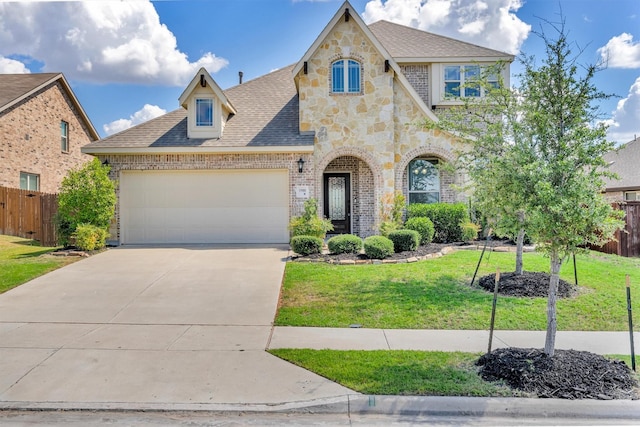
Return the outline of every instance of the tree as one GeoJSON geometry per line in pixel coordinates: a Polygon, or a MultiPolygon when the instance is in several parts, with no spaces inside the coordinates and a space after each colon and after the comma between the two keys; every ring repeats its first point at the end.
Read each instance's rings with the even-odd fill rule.
{"type": "Polygon", "coordinates": [[[115,185],[108,175],[110,167],[102,164],[98,158],[94,158],[91,162],[86,163],[83,167],[69,171],[68,175],[63,179],[60,192],[58,196],[58,211],[56,219],[60,241],[64,245],[68,244],[70,237],[80,224],[89,224],[106,231],[114,214],[116,201],[115,185]]]}
{"type": "Polygon", "coordinates": [[[557,33],[557,39],[550,39],[543,33],[536,33],[546,44],[546,57],[539,68],[531,57],[521,57],[524,70],[515,89],[490,87],[490,80],[482,77],[471,83],[483,87],[488,96],[478,101],[469,102],[444,117],[441,123],[434,126],[458,132],[469,148],[460,156],[474,182],[475,196],[482,208],[498,227],[513,230],[517,227],[519,247],[525,230],[550,259],[550,277],[547,311],[547,330],[544,352],[550,356],[554,356],[556,328],[556,302],[560,268],[566,259],[589,244],[601,244],[609,240],[616,229],[621,227],[620,212],[613,211],[601,194],[604,176],[609,176],[602,156],[613,148],[613,144],[606,140],[606,127],[598,122],[599,116],[595,102],[609,97],[594,86],[593,79],[600,66],[596,64],[579,67],[564,30],[564,23],[557,25],[547,22],[557,33]],[[466,121],[457,116],[462,111],[466,112],[466,121]]]}

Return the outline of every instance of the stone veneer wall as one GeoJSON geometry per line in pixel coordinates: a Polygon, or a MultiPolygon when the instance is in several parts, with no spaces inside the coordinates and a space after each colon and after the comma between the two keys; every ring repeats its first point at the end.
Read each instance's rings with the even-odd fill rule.
{"type": "Polygon", "coordinates": [[[79,167],[93,158],[80,152],[81,147],[91,142],[90,133],[80,118],[78,112],[60,84],[57,82],[46,87],[19,103],[0,113],[0,186],[20,188],[20,172],[40,175],[40,192],[58,193],[62,180],[70,169],[79,167]],[[69,152],[62,153],[61,149],[60,121],[66,121],[69,125],[69,152]]]}
{"type": "MultiPolygon", "coordinates": [[[[101,161],[108,160],[111,167],[110,178],[117,181],[121,171],[132,170],[218,170],[241,169],[289,169],[289,207],[290,217],[300,215],[303,211],[305,199],[297,198],[295,192],[296,187],[305,185],[309,189],[311,198],[317,198],[314,189],[314,178],[315,174],[310,155],[295,153],[267,153],[263,154],[159,154],[137,155],[117,155],[101,156],[101,161]],[[303,173],[299,173],[297,161],[301,156],[305,161],[303,173]]],[[[116,211],[110,227],[111,240],[120,240],[120,212],[118,203],[116,207],[116,211]]],[[[119,187],[116,191],[119,200],[119,187]]]]}

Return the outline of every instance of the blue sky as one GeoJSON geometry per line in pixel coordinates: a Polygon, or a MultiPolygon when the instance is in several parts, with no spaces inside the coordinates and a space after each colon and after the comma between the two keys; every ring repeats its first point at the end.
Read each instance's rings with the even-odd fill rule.
{"type": "MultiPolygon", "coordinates": [[[[243,71],[245,81],[298,61],[341,5],[342,0],[196,0],[152,1],[145,0],[35,1],[0,1],[0,73],[63,72],[99,133],[104,136],[177,108],[179,95],[200,66],[205,66],[223,89],[238,84],[238,71],[243,71]]],[[[603,117],[611,125],[608,137],[621,144],[640,134],[640,0],[352,0],[353,8],[369,23],[384,19],[515,54],[522,52],[543,60],[544,45],[534,32],[544,29],[553,38],[554,33],[543,21],[558,22],[562,11],[570,41],[576,42],[575,51],[583,50],[578,62],[591,63],[606,59],[608,66],[594,80],[601,90],[619,96],[600,105],[603,117]]],[[[511,74],[521,69],[515,62],[511,74]]]]}

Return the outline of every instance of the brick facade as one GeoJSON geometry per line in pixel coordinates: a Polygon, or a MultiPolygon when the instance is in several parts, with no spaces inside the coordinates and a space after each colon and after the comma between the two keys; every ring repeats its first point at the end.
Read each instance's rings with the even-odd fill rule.
{"type": "Polygon", "coordinates": [[[93,157],[79,152],[82,146],[92,141],[90,134],[74,105],[59,82],[55,82],[15,105],[0,113],[0,186],[20,188],[20,172],[39,175],[40,183],[40,191],[54,193],[58,192],[62,180],[70,169],[79,167],[93,157]],[[69,152],[62,152],[60,124],[61,120],[69,123],[69,152]]]}

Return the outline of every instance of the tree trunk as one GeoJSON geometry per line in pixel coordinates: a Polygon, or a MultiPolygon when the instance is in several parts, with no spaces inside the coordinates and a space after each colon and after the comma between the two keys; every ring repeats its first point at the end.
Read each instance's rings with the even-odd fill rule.
{"type": "Polygon", "coordinates": [[[519,275],[523,275],[523,251],[525,232],[525,228],[520,228],[516,241],[516,257],[515,274],[519,275]]]}
{"type": "Polygon", "coordinates": [[[562,260],[557,251],[553,250],[550,254],[550,261],[551,271],[547,310],[547,328],[544,353],[550,357],[554,356],[555,348],[555,340],[557,327],[556,312],[556,307],[557,293],[559,281],[559,272],[562,264],[562,260]]]}

